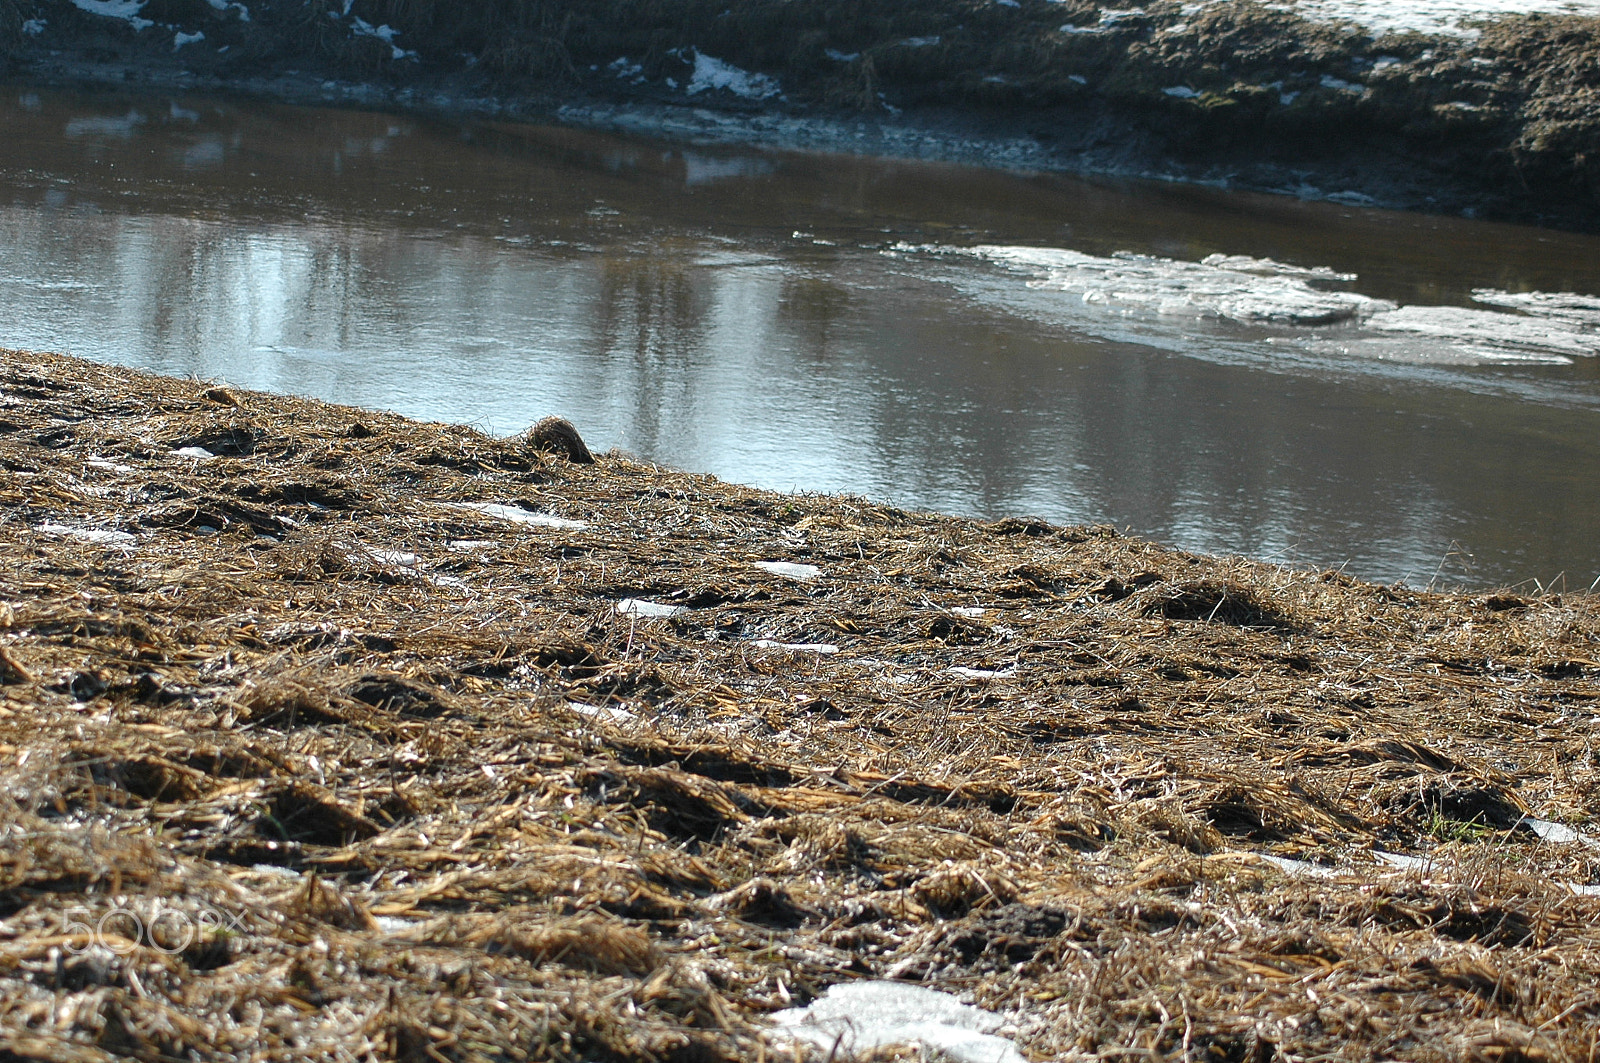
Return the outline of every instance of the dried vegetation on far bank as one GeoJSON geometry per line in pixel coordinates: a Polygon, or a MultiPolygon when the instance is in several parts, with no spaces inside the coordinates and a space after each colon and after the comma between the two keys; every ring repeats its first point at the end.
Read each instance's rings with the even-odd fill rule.
{"type": "Polygon", "coordinates": [[[1600,614],[1592,598],[1429,594],[1229,559],[1195,557],[1100,530],[916,515],[854,499],[770,494],[604,455],[587,466],[458,427],[139,374],[50,356],[3,351],[0,368],[0,1057],[7,1059],[759,1059],[798,1051],[766,1033],[766,1015],[853,978],[897,978],[955,991],[1000,1014],[1029,1058],[1594,1060],[1600,1019],[1600,850],[1582,833],[1600,810],[1593,747],[1600,682],[1600,614]]]}

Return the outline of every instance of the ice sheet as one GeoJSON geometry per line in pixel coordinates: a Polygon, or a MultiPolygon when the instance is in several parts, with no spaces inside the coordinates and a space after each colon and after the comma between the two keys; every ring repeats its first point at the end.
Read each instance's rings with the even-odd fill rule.
{"type": "Polygon", "coordinates": [[[777,1034],[808,1042],[827,1052],[848,1056],[882,1046],[915,1045],[935,1056],[963,1063],[1026,1063],[1026,1059],[1010,1040],[994,1033],[1004,1024],[998,1015],[964,1004],[949,994],[918,986],[886,981],[866,981],[834,985],[807,1008],[788,1009],[772,1015],[777,1034]]]}
{"type": "Polygon", "coordinates": [[[1311,281],[1343,281],[1350,278],[1327,270],[1309,270],[1245,256],[1216,256],[1197,262],[1126,253],[1105,258],[1064,249],[981,244],[969,253],[1031,274],[1030,287],[1076,294],[1084,303],[1175,317],[1225,319],[1247,324],[1320,325],[1353,321],[1395,308],[1395,304],[1350,292],[1320,290],[1311,281]]]}
{"type": "Polygon", "coordinates": [[[1062,300],[1048,308],[1079,330],[1119,338],[1118,332],[1133,328],[1142,336],[1164,335],[1179,347],[1191,339],[1195,325],[1210,321],[1237,334],[1235,326],[1268,329],[1268,348],[1293,349],[1319,356],[1438,365],[1570,364],[1574,359],[1600,355],[1600,298],[1576,293],[1511,292],[1479,288],[1472,294],[1481,307],[1403,305],[1338,288],[1358,279],[1325,267],[1303,267],[1250,256],[1214,254],[1198,262],[1127,253],[1103,257],[1061,248],[985,245],[970,248],[900,245],[894,251],[976,256],[1022,275],[1029,289],[1062,293],[1062,300]]]}
{"type": "Polygon", "coordinates": [[[1600,334],[1588,333],[1563,321],[1543,316],[1530,316],[1462,307],[1409,305],[1374,315],[1366,323],[1366,328],[1381,332],[1401,332],[1502,351],[1508,359],[1524,353],[1529,360],[1548,361],[1557,356],[1592,356],[1600,352],[1600,334]]]}

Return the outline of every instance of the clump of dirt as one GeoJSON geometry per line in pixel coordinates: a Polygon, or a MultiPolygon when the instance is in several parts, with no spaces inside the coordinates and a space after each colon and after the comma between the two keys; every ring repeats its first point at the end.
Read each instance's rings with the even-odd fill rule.
{"type": "Polygon", "coordinates": [[[229,391],[51,356],[1,351],[0,711],[0,1054],[9,1059],[734,1060],[828,1054],[771,1038],[766,1017],[853,978],[891,978],[953,989],[997,1012],[1028,1057],[1591,1059],[1600,1017],[1600,792],[1592,783],[1600,698],[1600,605],[1590,596],[1427,594],[1235,559],[1198,558],[1104,530],[912,514],[853,498],[773,495],[602,454],[591,465],[473,431],[284,397],[229,391]],[[250,425],[251,447],[178,455],[209,424],[250,425]],[[200,517],[165,519],[175,498],[200,517]]]}

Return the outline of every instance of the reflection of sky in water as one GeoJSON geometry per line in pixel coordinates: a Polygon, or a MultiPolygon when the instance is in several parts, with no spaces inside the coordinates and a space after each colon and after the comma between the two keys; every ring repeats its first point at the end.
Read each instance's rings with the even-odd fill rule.
{"type": "MultiPolygon", "coordinates": [[[[1268,343],[1280,333],[1175,315],[1088,317],[1061,309],[1069,294],[970,256],[881,253],[903,236],[937,244],[981,202],[1027,231],[1050,215],[1108,226],[1077,238],[1101,255],[1121,244],[1198,260],[1218,248],[1193,239],[1211,223],[1206,210],[1068,184],[1036,204],[1031,179],[985,174],[982,196],[962,187],[967,171],[821,160],[813,171],[781,156],[691,151],[599,137],[589,146],[467,148],[453,129],[430,134],[377,115],[342,115],[306,146],[277,126],[228,128],[209,106],[161,107],[125,141],[107,133],[39,142],[40,171],[0,182],[0,344],[50,349],[513,432],[549,412],[570,415],[595,447],[621,446],[651,460],[778,488],[851,491],[918,508],[1115,523],[1192,548],[1335,566],[1363,575],[1426,582],[1456,541],[1477,555],[1482,581],[1600,571],[1597,409],[1600,385],[1587,357],[1565,367],[1462,368],[1385,364],[1268,343]],[[173,169],[145,175],[137,202],[119,194],[122,171],[154,157],[173,169]],[[52,163],[47,148],[68,140],[89,154],[52,163]],[[908,191],[875,202],[872,184],[902,180],[908,191]],[[93,178],[100,158],[115,160],[117,177],[93,178]],[[307,193],[342,165],[320,200],[307,193]]],[[[1326,245],[1296,252],[1240,228],[1237,200],[1222,201],[1223,251],[1366,272],[1337,258],[1352,230],[1334,228],[1326,245]]],[[[1481,227],[1500,261],[1545,262],[1549,234],[1530,234],[1526,252],[1504,233],[1481,227]]],[[[1407,285],[1371,293],[1400,302],[1437,278],[1407,262],[1391,271],[1407,285]]],[[[1505,275],[1473,275],[1449,288],[1465,303],[1473,286],[1511,287],[1505,275]]],[[[1328,217],[1297,205],[1293,232],[1328,217]]],[[[95,114],[53,117],[54,136],[95,114]]],[[[1456,247],[1438,255],[1439,269],[1459,267],[1456,247]]],[[[1545,304],[1508,296],[1507,311],[1545,304]]],[[[1587,313],[1569,299],[1550,312],[1587,313]]],[[[1023,233],[992,231],[1011,247],[1023,233]]]]}

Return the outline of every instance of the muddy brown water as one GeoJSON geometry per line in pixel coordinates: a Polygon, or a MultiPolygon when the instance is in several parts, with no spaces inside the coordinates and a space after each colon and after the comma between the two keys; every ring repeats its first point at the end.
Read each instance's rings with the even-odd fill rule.
{"type": "Polygon", "coordinates": [[[572,418],[591,445],[770,488],[859,493],[910,507],[993,516],[1031,514],[1063,522],[1106,522],[1189,549],[1263,557],[1414,584],[1590,586],[1600,569],[1600,363],[1588,355],[1560,364],[1447,365],[1285,347],[1282,330],[1096,307],[977,258],[907,249],[1029,244],[1106,256],[1126,251],[1189,263],[1219,253],[1357,273],[1344,289],[1402,304],[1471,307],[1474,288],[1600,295],[1600,238],[1172,184],[988,171],[942,164],[655,141],[564,128],[307,109],[208,98],[87,96],[10,87],[0,100],[0,345],[39,348],[512,432],[551,412],[572,418]]]}

